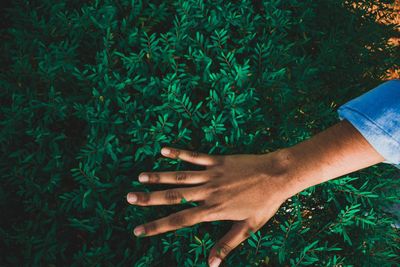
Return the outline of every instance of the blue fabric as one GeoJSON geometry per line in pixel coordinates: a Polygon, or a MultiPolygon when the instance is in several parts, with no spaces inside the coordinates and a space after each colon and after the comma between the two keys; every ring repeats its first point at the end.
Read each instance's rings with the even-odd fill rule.
{"type": "Polygon", "coordinates": [[[386,81],[375,88],[352,100],[339,107],[338,112],[340,120],[346,119],[361,133],[377,152],[381,154],[385,160],[384,163],[388,163],[400,168],[400,80],[396,79],[394,80],[386,81]]]}

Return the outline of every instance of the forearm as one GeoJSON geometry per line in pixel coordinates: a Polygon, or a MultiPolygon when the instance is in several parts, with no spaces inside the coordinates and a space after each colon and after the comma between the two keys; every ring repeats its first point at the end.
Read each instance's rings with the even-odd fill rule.
{"type": "Polygon", "coordinates": [[[349,122],[344,120],[309,139],[294,146],[281,151],[284,155],[285,174],[287,183],[287,188],[289,195],[293,195],[311,186],[316,185],[335,178],[373,165],[382,162],[384,159],[349,122]]]}

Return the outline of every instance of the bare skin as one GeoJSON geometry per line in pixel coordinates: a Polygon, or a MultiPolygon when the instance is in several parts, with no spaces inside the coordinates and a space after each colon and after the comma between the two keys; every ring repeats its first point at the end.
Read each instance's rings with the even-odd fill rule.
{"type": "Polygon", "coordinates": [[[127,196],[128,203],[141,206],[180,204],[183,197],[189,202],[198,202],[199,206],[181,211],[137,227],[134,232],[137,235],[144,235],[138,231],[142,227],[145,236],[152,236],[204,222],[224,220],[230,220],[234,221],[231,229],[212,248],[209,255],[209,264],[213,267],[218,266],[227,255],[242,242],[250,236],[250,230],[255,232],[263,226],[277,211],[286,200],[295,194],[309,187],[366,167],[382,162],[384,159],[348,121],[342,121],[307,140],[292,147],[265,154],[212,155],[168,147],[164,147],[161,152],[166,157],[179,159],[207,167],[201,171],[146,172],[139,175],[139,181],[149,184],[177,184],[193,185],[192,187],[178,188],[148,193],[140,192],[130,192],[127,196]],[[150,179],[146,182],[140,179],[143,175],[147,175],[150,179]],[[169,154],[163,153],[169,149],[169,154]]]}

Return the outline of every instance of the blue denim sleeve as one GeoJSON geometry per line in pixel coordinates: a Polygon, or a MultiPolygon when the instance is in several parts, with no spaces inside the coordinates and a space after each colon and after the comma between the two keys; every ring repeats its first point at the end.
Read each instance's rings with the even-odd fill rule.
{"type": "Polygon", "coordinates": [[[382,155],[384,159],[384,163],[388,163],[400,168],[400,80],[396,79],[385,82],[373,89],[339,107],[338,112],[340,120],[346,119],[359,131],[378,153],[382,155]]]}

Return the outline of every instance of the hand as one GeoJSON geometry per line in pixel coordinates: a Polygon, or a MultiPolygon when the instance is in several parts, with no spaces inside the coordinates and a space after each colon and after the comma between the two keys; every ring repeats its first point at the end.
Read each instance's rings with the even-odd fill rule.
{"type": "Polygon", "coordinates": [[[171,184],[198,185],[193,187],[177,188],[150,193],[140,192],[130,192],[127,196],[127,201],[131,204],[143,206],[180,204],[183,197],[189,202],[200,202],[199,206],[187,209],[157,220],[136,227],[134,231],[135,235],[142,235],[151,236],[194,225],[203,222],[222,220],[235,220],[230,231],[217,242],[210,252],[209,259],[210,266],[219,266],[220,262],[236,247],[250,236],[250,230],[255,232],[263,226],[277,211],[283,202],[290,196],[285,179],[285,162],[286,158],[282,150],[266,154],[212,155],[172,148],[163,148],[161,152],[166,157],[183,160],[191,163],[205,166],[207,170],[197,171],[153,172],[141,173],[138,181],[149,184],[171,184]],[[214,264],[210,261],[215,257],[214,264]]]}

